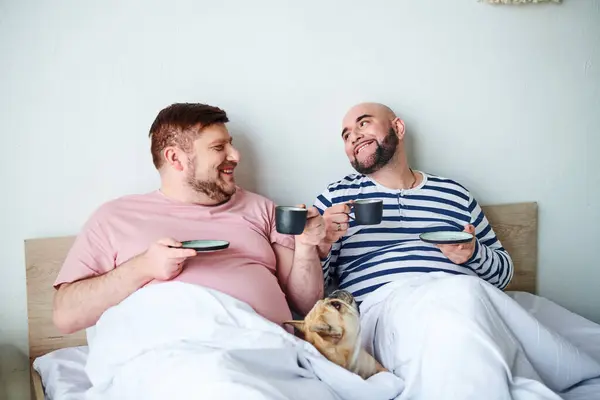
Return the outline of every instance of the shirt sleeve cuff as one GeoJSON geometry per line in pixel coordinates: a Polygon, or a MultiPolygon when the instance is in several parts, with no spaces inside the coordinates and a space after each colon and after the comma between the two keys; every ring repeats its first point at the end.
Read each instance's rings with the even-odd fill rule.
{"type": "Polygon", "coordinates": [[[481,250],[481,246],[478,239],[476,237],[475,242],[475,247],[472,255],[470,259],[465,262],[465,265],[470,265],[474,263],[475,261],[479,261],[481,258],[481,253],[480,255],[481,250]]]}
{"type": "Polygon", "coordinates": [[[295,250],[295,240],[294,236],[290,235],[281,234],[276,231],[273,231],[270,239],[272,244],[276,243],[284,247],[288,248],[292,250],[295,250]]]}

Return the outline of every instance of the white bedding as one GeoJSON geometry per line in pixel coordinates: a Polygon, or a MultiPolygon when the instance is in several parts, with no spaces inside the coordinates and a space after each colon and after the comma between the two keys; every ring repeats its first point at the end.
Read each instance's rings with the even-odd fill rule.
{"type": "Polygon", "coordinates": [[[475,277],[457,276],[440,273],[430,273],[407,277],[384,286],[371,294],[361,305],[361,316],[364,334],[364,342],[370,352],[397,375],[405,380],[406,388],[401,398],[463,400],[469,399],[506,400],[561,400],[557,395],[586,380],[600,377],[600,362],[555,331],[543,325],[517,303],[488,283],[475,277]]]}
{"type": "MultiPolygon", "coordinates": [[[[525,309],[542,323],[546,326],[554,330],[567,339],[582,351],[590,355],[600,363],[600,325],[594,323],[562,307],[543,297],[524,292],[509,292],[508,294],[525,309]]],[[[566,400],[600,400],[600,378],[594,378],[586,381],[562,393],[561,397],[566,400]]]]}
{"type": "Polygon", "coordinates": [[[388,400],[396,397],[402,391],[402,380],[390,373],[383,373],[366,380],[328,361],[312,346],[254,312],[248,305],[220,292],[195,285],[179,282],[169,282],[143,288],[103,314],[96,325],[93,343],[89,347],[86,370],[93,387],[85,394],[87,399],[181,399],[192,398],[264,400],[318,399],[323,400],[355,399],[388,400]]]}
{"type": "MultiPolygon", "coordinates": [[[[160,391],[164,389],[170,398],[185,398],[214,391],[223,397],[210,396],[210,398],[355,399],[391,399],[403,389],[403,382],[392,376],[377,376],[365,382],[325,360],[308,344],[294,337],[279,327],[254,315],[247,307],[227,296],[190,285],[173,283],[153,286],[141,291],[105,314],[97,326],[96,335],[91,348],[87,346],[58,350],[35,360],[34,367],[41,375],[48,399],[84,400],[85,395],[101,394],[100,398],[106,399],[111,390],[123,390],[113,398],[161,398],[160,391]],[[156,299],[169,297],[172,301],[158,303],[156,299]],[[115,335],[104,333],[113,328],[119,332],[115,335]],[[90,392],[91,380],[98,386],[90,392]],[[135,394],[130,397],[123,395],[127,391],[135,394]],[[379,392],[365,393],[375,387],[379,392]],[[133,327],[124,325],[135,320],[133,327]],[[141,304],[147,313],[139,312],[141,304]],[[212,319],[211,327],[205,324],[212,319]]],[[[541,297],[521,292],[509,292],[510,296],[546,326],[554,330],[600,362],[600,326],[584,319],[541,297]]],[[[560,395],[567,400],[600,399],[600,379],[592,379],[560,395]]]]}

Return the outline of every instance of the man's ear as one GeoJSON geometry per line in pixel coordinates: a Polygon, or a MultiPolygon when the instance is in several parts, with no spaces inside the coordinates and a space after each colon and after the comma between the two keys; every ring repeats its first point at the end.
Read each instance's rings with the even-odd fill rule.
{"type": "Polygon", "coordinates": [[[183,160],[181,159],[182,155],[180,151],[174,146],[169,146],[163,150],[163,157],[165,158],[165,162],[170,165],[174,168],[179,171],[183,171],[183,160]]]}
{"type": "Polygon", "coordinates": [[[306,326],[304,321],[296,320],[292,320],[294,321],[284,321],[283,324],[285,324],[293,326],[298,330],[303,333],[305,333],[305,330],[306,326]]]}
{"type": "Polygon", "coordinates": [[[405,131],[405,126],[404,121],[397,117],[392,121],[392,124],[397,135],[400,140],[404,139],[405,131]]]}

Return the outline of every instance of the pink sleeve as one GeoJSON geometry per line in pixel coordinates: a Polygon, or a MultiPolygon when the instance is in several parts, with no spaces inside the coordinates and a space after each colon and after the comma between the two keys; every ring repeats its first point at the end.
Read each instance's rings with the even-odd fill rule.
{"type": "Polygon", "coordinates": [[[267,213],[269,224],[268,228],[270,237],[271,244],[277,243],[292,250],[296,249],[295,248],[295,240],[294,236],[280,233],[276,231],[275,210],[275,204],[269,201],[267,205],[267,213]]]}
{"type": "Polygon", "coordinates": [[[115,255],[109,240],[108,233],[101,217],[101,212],[97,211],[86,223],[81,231],[77,236],[67,255],[65,260],[54,283],[54,288],[63,283],[70,283],[76,281],[103,274],[111,270],[115,267],[115,255]]]}

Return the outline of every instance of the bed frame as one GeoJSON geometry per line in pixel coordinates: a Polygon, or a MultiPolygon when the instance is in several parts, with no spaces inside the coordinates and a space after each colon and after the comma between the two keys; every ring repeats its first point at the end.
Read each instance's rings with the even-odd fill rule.
{"type": "MultiPolygon", "coordinates": [[[[26,270],[29,340],[29,353],[32,390],[32,394],[36,400],[44,400],[41,378],[31,366],[36,358],[57,349],[86,345],[85,331],[67,335],[60,333],[52,323],[52,311],[54,291],[53,284],[65,257],[75,238],[74,236],[26,239],[24,243],[26,270]]],[[[536,294],[537,266],[538,208],[535,202],[499,205],[483,206],[482,209],[503,245],[511,254],[515,267],[515,275],[506,290],[530,292],[536,294]]]]}

